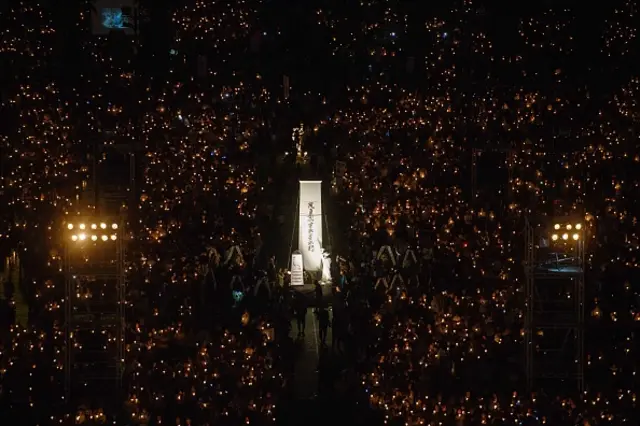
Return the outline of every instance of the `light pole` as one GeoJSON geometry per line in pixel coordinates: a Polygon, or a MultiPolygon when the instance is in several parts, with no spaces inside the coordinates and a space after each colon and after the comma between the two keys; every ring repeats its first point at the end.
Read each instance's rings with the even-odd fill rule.
{"type": "Polygon", "coordinates": [[[525,369],[528,389],[532,390],[536,383],[541,380],[552,380],[573,382],[581,392],[584,388],[584,309],[585,287],[585,242],[587,233],[584,224],[578,220],[556,220],[550,229],[532,225],[528,218],[525,227],[525,322],[524,326],[525,360],[525,369]],[[546,256],[541,258],[541,248],[547,246],[552,250],[546,256]]]}
{"type": "Polygon", "coordinates": [[[68,403],[73,393],[74,384],[92,384],[97,389],[110,389],[104,386],[104,382],[113,382],[115,386],[111,388],[117,393],[120,389],[124,367],[125,345],[125,313],[126,301],[124,221],[118,218],[80,218],[63,224],[65,292],[65,398],[68,403]],[[82,342],[78,340],[83,334],[97,332],[106,335],[113,339],[114,344],[110,347],[106,345],[99,350],[94,349],[91,353],[83,353],[82,342]]]}

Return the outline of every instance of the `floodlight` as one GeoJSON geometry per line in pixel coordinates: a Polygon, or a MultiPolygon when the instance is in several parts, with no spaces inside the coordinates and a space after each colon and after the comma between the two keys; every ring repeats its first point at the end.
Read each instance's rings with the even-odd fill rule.
{"type": "Polygon", "coordinates": [[[579,222],[578,224],[575,225],[575,229],[577,230],[581,230],[582,226],[579,222]]]}
{"type": "Polygon", "coordinates": [[[81,230],[85,230],[86,227],[84,223],[81,223],[79,226],[79,227],[81,230]]]}
{"type": "Polygon", "coordinates": [[[91,238],[92,241],[97,241],[98,238],[97,235],[92,235],[91,238]]]}
{"type": "Polygon", "coordinates": [[[102,229],[106,229],[107,226],[106,223],[100,223],[100,228],[102,229]]]}
{"type": "Polygon", "coordinates": [[[108,236],[106,235],[102,235],[101,237],[102,241],[106,241],[108,240],[108,236]]]}
{"type": "Polygon", "coordinates": [[[94,222],[92,225],[91,223],[91,228],[92,230],[96,230],[97,228],[97,226],[94,222]]]}
{"type": "Polygon", "coordinates": [[[554,227],[555,230],[559,230],[560,228],[560,224],[555,224],[554,227]]]}
{"type": "Polygon", "coordinates": [[[114,234],[112,235],[111,236],[111,240],[114,240],[114,242],[117,238],[118,237],[114,234]]]}
{"type": "Polygon", "coordinates": [[[572,237],[575,241],[579,240],[579,234],[575,233],[575,235],[574,233],[572,237]]]}
{"type": "Polygon", "coordinates": [[[71,239],[73,240],[71,241],[76,241],[78,240],[78,236],[76,235],[72,235],[71,239]]]}
{"type": "Polygon", "coordinates": [[[565,233],[562,235],[562,239],[564,240],[568,240],[569,236],[567,233],[565,233]]]}
{"type": "Polygon", "coordinates": [[[552,236],[552,240],[555,241],[557,241],[559,237],[558,238],[558,234],[553,234],[552,236]]]}
{"type": "Polygon", "coordinates": [[[67,227],[70,231],[71,230],[74,228],[74,225],[70,223],[67,225],[67,227]]]}
{"type": "Polygon", "coordinates": [[[567,224],[566,227],[567,230],[571,230],[572,229],[572,225],[571,224],[567,224]]]}
{"type": "Polygon", "coordinates": [[[78,239],[82,241],[86,240],[86,235],[85,233],[81,233],[82,234],[79,234],[78,238],[80,238],[78,239]]]}
{"type": "Polygon", "coordinates": [[[118,230],[118,225],[117,223],[113,223],[112,225],[112,229],[116,230],[117,228],[118,230]]]}

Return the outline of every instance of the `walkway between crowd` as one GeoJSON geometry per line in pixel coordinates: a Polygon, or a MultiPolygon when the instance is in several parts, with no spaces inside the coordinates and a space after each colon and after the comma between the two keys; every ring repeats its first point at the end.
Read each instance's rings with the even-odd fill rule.
{"type": "MultiPolygon", "coordinates": [[[[307,311],[304,333],[305,334],[296,338],[296,364],[294,368],[294,395],[297,400],[314,398],[318,392],[318,367],[321,348],[321,344],[319,341],[319,331],[317,318],[315,313],[311,309],[307,311]]],[[[292,332],[296,336],[298,332],[296,324],[292,324],[292,332]]]]}
{"type": "MultiPolygon", "coordinates": [[[[296,290],[299,297],[303,297],[307,302],[308,309],[305,317],[304,334],[299,334],[295,317],[291,324],[291,335],[294,341],[295,349],[295,363],[293,371],[293,399],[290,406],[283,411],[283,424],[315,424],[322,409],[320,405],[319,394],[321,381],[319,369],[322,355],[329,349],[323,346],[320,340],[320,329],[315,309],[313,286],[305,286],[296,290]]],[[[330,295],[330,286],[323,286],[323,305],[327,308],[330,295]]],[[[330,347],[332,336],[330,327],[326,337],[326,342],[330,347]]],[[[329,315],[331,311],[329,307],[329,315]]]]}
{"type": "MultiPolygon", "coordinates": [[[[312,296],[313,292],[308,290],[305,286],[297,292],[300,296],[305,298],[308,307],[303,335],[299,335],[296,320],[292,320],[291,331],[295,341],[296,351],[296,364],[294,368],[294,395],[297,400],[314,398],[318,393],[318,367],[323,347],[320,337],[320,332],[317,316],[315,312],[316,307],[312,296]]],[[[328,306],[327,302],[330,297],[330,286],[323,286],[323,306],[328,306]]],[[[331,328],[329,328],[325,341],[329,346],[331,343],[331,328]]],[[[331,311],[329,308],[329,313],[331,316],[331,311]]]]}

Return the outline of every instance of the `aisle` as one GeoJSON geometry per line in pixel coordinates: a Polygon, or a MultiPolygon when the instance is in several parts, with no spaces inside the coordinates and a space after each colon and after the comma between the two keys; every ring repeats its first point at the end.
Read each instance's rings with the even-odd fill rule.
{"type": "MultiPolygon", "coordinates": [[[[304,337],[299,338],[296,342],[298,349],[294,370],[293,387],[293,399],[289,401],[281,413],[280,424],[289,425],[323,426],[337,422],[341,424],[376,426],[383,423],[364,405],[358,405],[357,393],[341,393],[336,387],[336,372],[344,368],[344,354],[335,352],[331,347],[332,329],[328,329],[327,346],[323,347],[317,340],[318,326],[313,310],[309,308],[304,337]],[[320,374],[317,367],[321,369],[320,374]]],[[[297,330],[295,320],[292,324],[292,336],[296,338],[297,330]]]]}
{"type": "MultiPolygon", "coordinates": [[[[298,333],[296,321],[292,321],[291,333],[295,342],[296,350],[293,383],[293,398],[282,413],[281,424],[292,425],[307,425],[326,424],[323,420],[330,411],[323,401],[318,397],[319,384],[318,367],[320,356],[324,351],[318,339],[319,335],[317,319],[311,307],[307,312],[304,336],[297,337],[298,333]]],[[[331,328],[329,328],[327,339],[329,345],[331,341],[331,328]]]]}
{"type": "Polygon", "coordinates": [[[300,336],[296,337],[298,332],[296,321],[292,321],[292,335],[294,339],[296,347],[296,360],[294,370],[294,396],[296,400],[301,400],[312,399],[317,395],[318,389],[318,372],[317,372],[321,346],[318,338],[319,334],[317,320],[312,308],[307,311],[304,337],[300,336]]]}

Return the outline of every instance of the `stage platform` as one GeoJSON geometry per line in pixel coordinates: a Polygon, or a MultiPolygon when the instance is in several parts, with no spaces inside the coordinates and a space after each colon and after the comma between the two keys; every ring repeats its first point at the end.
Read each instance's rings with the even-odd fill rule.
{"type": "MultiPolygon", "coordinates": [[[[295,292],[304,297],[307,301],[309,306],[315,307],[315,284],[305,284],[301,286],[292,286],[292,288],[295,292]]],[[[330,304],[332,297],[332,284],[325,284],[321,285],[323,293],[323,301],[326,307],[330,304]]]]}
{"type": "Polygon", "coordinates": [[[534,270],[536,274],[568,275],[577,275],[582,273],[583,271],[581,267],[570,265],[563,266],[561,265],[557,266],[555,265],[549,264],[547,265],[542,265],[534,270]]]}

